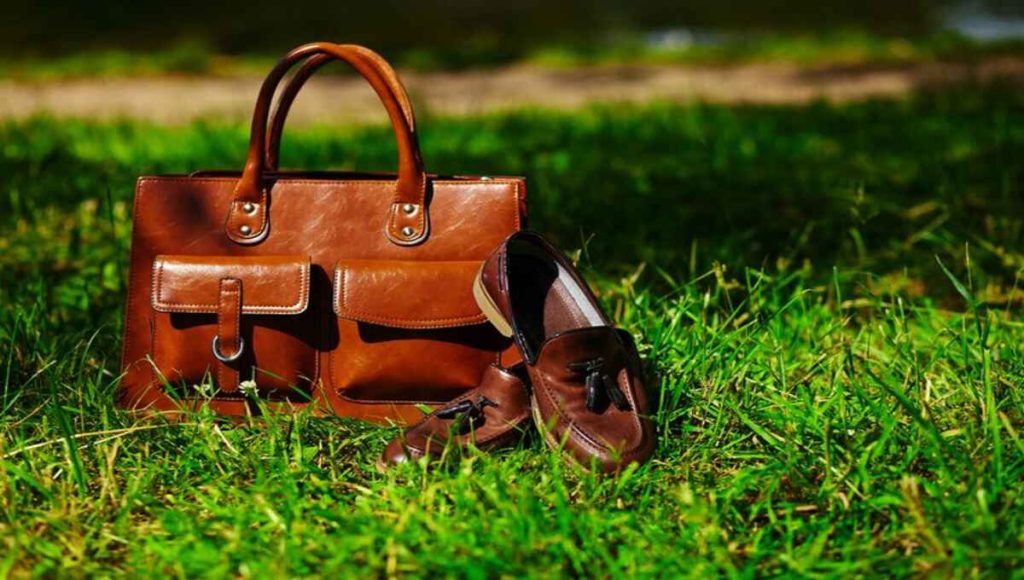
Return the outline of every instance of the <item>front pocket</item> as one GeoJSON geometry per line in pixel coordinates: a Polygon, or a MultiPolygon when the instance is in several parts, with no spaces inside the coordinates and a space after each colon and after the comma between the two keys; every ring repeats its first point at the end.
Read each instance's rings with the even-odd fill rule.
{"type": "Polygon", "coordinates": [[[477,261],[433,261],[341,260],[336,266],[334,276],[334,310],[337,315],[339,347],[330,353],[332,384],[345,398],[369,402],[428,402],[447,401],[476,386],[485,368],[497,360],[498,353],[510,344],[489,325],[472,296],[472,282],[482,263],[477,261]]]}
{"type": "Polygon", "coordinates": [[[158,256],[155,261],[152,288],[152,306],[155,311],[153,364],[160,377],[180,394],[187,396],[196,395],[192,386],[214,384],[217,397],[237,398],[245,396],[246,381],[254,381],[259,395],[273,399],[308,399],[318,376],[318,344],[323,334],[321,317],[310,306],[311,266],[308,256],[220,257],[196,256],[158,256]],[[213,351],[220,346],[220,359],[213,351]]]}

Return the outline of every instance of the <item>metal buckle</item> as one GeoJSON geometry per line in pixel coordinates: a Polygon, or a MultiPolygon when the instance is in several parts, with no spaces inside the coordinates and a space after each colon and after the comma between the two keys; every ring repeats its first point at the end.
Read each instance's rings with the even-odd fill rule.
{"type": "Polygon", "coordinates": [[[215,358],[224,363],[229,363],[238,359],[243,353],[245,346],[244,338],[239,337],[239,346],[235,353],[229,356],[224,356],[220,354],[219,345],[219,336],[215,335],[212,340],[212,350],[215,358]]]}

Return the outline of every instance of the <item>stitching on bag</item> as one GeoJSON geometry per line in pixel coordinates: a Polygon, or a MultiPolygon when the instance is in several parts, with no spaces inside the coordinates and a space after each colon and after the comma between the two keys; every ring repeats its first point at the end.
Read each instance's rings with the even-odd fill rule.
{"type": "MultiPolygon", "coordinates": [[[[329,405],[330,397],[329,392],[339,393],[339,389],[336,387],[335,354],[339,349],[336,348],[329,351],[324,351],[321,355],[326,357],[327,361],[326,377],[325,384],[322,389],[322,395],[324,399],[329,405]]],[[[331,325],[323,325],[324,334],[327,335],[331,332],[331,325]]],[[[332,318],[331,323],[336,331],[337,329],[337,320],[332,318]]],[[[318,363],[319,361],[319,352],[318,354],[318,363]]]]}
{"type": "Polygon", "coordinates": [[[232,201],[229,203],[227,215],[225,222],[225,234],[233,241],[240,244],[246,244],[255,243],[263,239],[266,235],[269,224],[267,217],[267,199],[268,193],[266,187],[260,186],[260,199],[257,205],[258,209],[258,214],[257,219],[261,229],[253,235],[248,237],[240,237],[235,234],[236,224],[241,220],[244,224],[245,219],[236,208],[239,202],[232,197],[232,201]]]}
{"type": "MultiPolygon", "coordinates": [[[[153,273],[153,285],[154,289],[152,306],[155,310],[169,312],[202,312],[211,308],[216,309],[218,304],[195,303],[177,304],[172,304],[165,301],[162,294],[163,282],[164,260],[160,260],[157,267],[153,273]]],[[[297,314],[301,312],[303,304],[308,304],[309,282],[310,277],[308,273],[309,264],[299,264],[298,266],[301,283],[299,297],[295,304],[283,306],[262,304],[247,306],[243,305],[242,310],[248,313],[286,314],[297,314]]]]}
{"type": "MultiPolygon", "coordinates": [[[[216,335],[218,341],[220,340],[219,338],[222,334],[222,318],[220,311],[220,305],[218,304],[216,316],[216,322],[217,330],[216,335]]],[[[224,285],[225,279],[221,278],[218,285],[219,289],[218,293],[220,298],[223,298],[224,290],[224,285]]]]}
{"type": "MultiPolygon", "coordinates": [[[[134,267],[135,257],[138,250],[135,240],[135,228],[133,225],[132,241],[129,258],[128,290],[126,302],[124,330],[124,338],[121,356],[122,368],[127,368],[128,364],[127,358],[131,334],[132,320],[134,318],[132,306],[135,302],[137,290],[133,284],[136,276],[136,270],[134,267]]],[[[141,185],[144,179],[138,179],[136,183],[133,204],[132,218],[133,224],[137,223],[138,213],[142,192],[141,185]]],[[[149,291],[152,292],[152,286],[149,291]]]]}
{"type": "MultiPolygon", "coordinates": [[[[305,275],[306,265],[298,265],[302,279],[299,300],[293,305],[287,306],[265,305],[254,305],[243,308],[252,312],[290,314],[298,313],[297,309],[306,301],[308,292],[308,276],[305,275]]],[[[205,309],[216,308],[218,304],[191,303],[174,305],[164,302],[161,292],[162,284],[163,262],[160,262],[160,275],[156,282],[158,302],[154,303],[154,308],[159,310],[161,308],[169,312],[197,312],[193,309],[205,309]]]]}
{"type": "Polygon", "coordinates": [[[162,367],[164,358],[162,344],[159,339],[160,333],[160,323],[155,315],[151,319],[151,331],[150,333],[151,347],[148,352],[152,355],[153,360],[152,364],[146,365],[150,370],[153,382],[159,382],[162,390],[165,386],[159,379],[159,375],[163,375],[166,380],[166,373],[163,372],[162,367]]]}
{"type": "MultiPolygon", "coordinates": [[[[220,388],[224,389],[230,381],[234,383],[233,389],[237,389],[240,378],[240,371],[229,364],[222,361],[218,368],[218,379],[220,388]],[[235,380],[231,380],[234,376],[235,380]]],[[[227,294],[234,294],[233,301],[235,313],[235,330],[240,339],[241,332],[242,296],[240,290],[229,290],[227,294]]],[[[220,307],[218,304],[217,323],[217,332],[218,342],[222,334],[222,317],[219,311],[220,307]]],[[[219,294],[222,299],[225,294],[224,284],[230,279],[226,278],[221,278],[219,285],[219,294]]],[[[239,279],[239,287],[242,283],[239,279]]],[[[237,349],[241,345],[235,345],[237,349]]]]}
{"type": "MultiPolygon", "coordinates": [[[[427,212],[426,201],[426,189],[429,178],[425,174],[421,184],[418,204],[421,210],[417,219],[418,230],[422,232],[424,231],[426,212],[427,212]]],[[[399,181],[395,179],[395,192],[392,198],[392,206],[393,214],[391,221],[398,216],[399,193],[398,188],[399,181]]]]}
{"type": "MultiPolygon", "coordinates": [[[[241,299],[235,299],[238,306],[236,309],[236,330],[239,335],[241,332],[241,299]]],[[[220,312],[221,305],[218,303],[217,322],[217,336],[219,340],[223,333],[222,328],[223,321],[220,312]]],[[[222,278],[219,282],[219,296],[223,297],[225,293],[225,287],[224,289],[225,282],[230,278],[222,278]]],[[[235,293],[233,290],[231,293],[235,293]]]]}
{"type": "MultiPolygon", "coordinates": [[[[132,241],[129,258],[128,288],[129,290],[127,298],[126,311],[130,314],[126,317],[124,330],[126,337],[132,335],[129,331],[131,326],[131,320],[135,317],[130,315],[134,301],[135,295],[137,292],[134,285],[134,281],[136,277],[136,268],[133,267],[138,246],[135,242],[136,227],[133,225],[132,235],[132,241]]],[[[136,183],[133,203],[132,218],[133,224],[137,222],[142,191],[141,187],[143,180],[139,179],[136,183]]],[[[122,347],[122,359],[126,358],[128,348],[126,339],[122,347]]]]}
{"type": "MultiPolygon", "coordinates": [[[[269,210],[268,195],[269,195],[267,187],[260,185],[260,201],[258,206],[259,212],[259,222],[261,226],[260,231],[253,236],[253,239],[261,239],[265,236],[266,232],[269,227],[269,219],[267,214],[269,210]]],[[[232,211],[234,208],[234,204],[232,204],[232,211]]]]}
{"type": "MultiPolygon", "coordinates": [[[[280,177],[275,182],[300,185],[335,184],[384,185],[393,183],[397,185],[397,179],[385,179],[377,180],[365,179],[361,180],[337,179],[317,179],[280,177]]],[[[143,182],[168,182],[195,183],[215,183],[236,182],[241,178],[228,176],[220,177],[202,177],[146,176],[139,178],[139,185],[143,182]]],[[[457,179],[432,179],[431,182],[435,184],[453,185],[464,185],[497,184],[516,185],[517,190],[520,179],[509,179],[493,178],[489,180],[469,179],[465,180],[457,179]]]]}
{"type": "Polygon", "coordinates": [[[434,325],[444,323],[457,323],[463,325],[469,325],[483,322],[486,318],[484,314],[467,315],[456,317],[421,319],[412,319],[393,317],[377,314],[363,310],[348,308],[348,268],[337,266],[336,271],[337,288],[334,294],[334,305],[335,311],[340,317],[343,311],[353,316],[361,316],[371,319],[395,323],[414,324],[422,324],[424,329],[430,327],[425,325],[434,325]]]}
{"type": "Polygon", "coordinates": [[[426,227],[427,225],[427,215],[428,211],[427,202],[427,196],[426,192],[428,179],[424,174],[424,176],[420,190],[420,194],[418,202],[420,205],[420,210],[417,222],[417,229],[420,231],[421,237],[427,235],[426,227]]]}
{"type": "Polygon", "coordinates": [[[241,319],[244,306],[244,291],[243,282],[240,278],[237,285],[238,287],[234,292],[235,295],[234,300],[236,305],[235,310],[235,319],[236,331],[240,340],[238,341],[241,346],[242,324],[241,319]]]}
{"type": "MultiPolygon", "coordinates": [[[[159,324],[154,320],[150,337],[151,347],[149,351],[153,356],[153,364],[147,366],[152,377],[150,383],[158,385],[157,387],[161,392],[165,392],[164,385],[159,381],[158,368],[164,358],[162,346],[163,342],[158,337],[159,324]]],[[[313,376],[310,380],[311,385],[315,386],[320,379],[320,372],[321,366],[320,359],[321,353],[317,348],[306,347],[312,354],[313,376]]],[[[244,395],[238,395],[221,393],[217,395],[216,400],[244,401],[248,398],[244,395]]],[[[241,324],[240,317],[243,309],[239,308],[237,312],[239,317],[237,323],[241,333],[241,324]]],[[[326,332],[325,327],[322,323],[318,331],[321,333],[326,332]]],[[[217,335],[222,334],[218,315],[218,324],[217,335]]],[[[324,402],[329,405],[329,400],[324,402]]]]}

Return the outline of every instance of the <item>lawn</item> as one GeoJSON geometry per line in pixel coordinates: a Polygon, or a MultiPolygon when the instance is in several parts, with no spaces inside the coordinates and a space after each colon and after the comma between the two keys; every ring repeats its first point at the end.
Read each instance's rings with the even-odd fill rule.
{"type": "MultiPolygon", "coordinates": [[[[228,425],[200,412],[181,423],[137,422],[114,407],[133,180],[137,174],[242,166],[248,128],[208,122],[175,128],[136,124],[33,120],[0,128],[0,575],[436,575],[681,575],[998,574],[1024,565],[1024,336],[1020,279],[1024,258],[1024,95],[1004,86],[967,86],[898,100],[842,105],[739,107],[694,104],[591,108],[577,113],[530,111],[478,118],[422,120],[424,156],[431,171],[527,175],[532,225],[577,257],[616,320],[637,335],[649,371],[661,443],[652,463],[610,479],[576,472],[533,437],[511,451],[451,457],[435,470],[414,464],[380,475],[373,461],[395,431],[337,418],[281,417],[250,425],[228,425]]],[[[284,163],[301,168],[388,169],[395,156],[387,128],[314,127],[288,133],[284,163]]]]}

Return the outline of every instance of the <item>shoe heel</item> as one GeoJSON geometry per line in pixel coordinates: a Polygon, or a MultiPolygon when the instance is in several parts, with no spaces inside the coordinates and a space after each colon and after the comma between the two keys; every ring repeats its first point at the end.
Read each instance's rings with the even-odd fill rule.
{"type": "Polygon", "coordinates": [[[482,268],[477,274],[473,286],[473,295],[477,304],[488,320],[495,328],[499,333],[506,337],[510,337],[514,334],[512,327],[508,320],[501,314],[493,300],[487,292],[483,285],[482,278],[482,268]]]}

